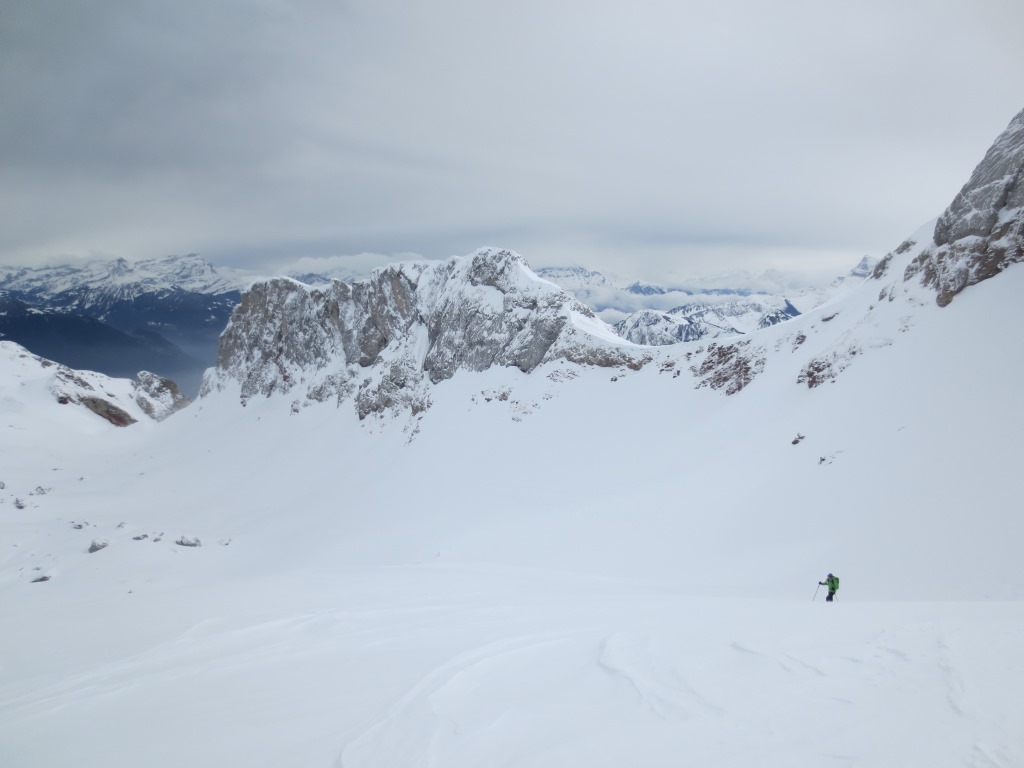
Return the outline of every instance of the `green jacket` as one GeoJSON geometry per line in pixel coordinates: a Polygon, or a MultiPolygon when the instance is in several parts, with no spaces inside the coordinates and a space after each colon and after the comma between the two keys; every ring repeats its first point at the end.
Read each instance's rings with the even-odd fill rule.
{"type": "Polygon", "coordinates": [[[838,591],[839,585],[839,578],[832,575],[827,577],[826,581],[820,583],[828,585],[829,591],[834,592],[838,591]]]}

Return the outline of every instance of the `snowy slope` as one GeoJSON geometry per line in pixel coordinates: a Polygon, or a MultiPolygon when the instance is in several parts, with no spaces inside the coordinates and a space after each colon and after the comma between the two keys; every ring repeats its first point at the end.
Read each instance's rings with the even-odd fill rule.
{"type": "Polygon", "coordinates": [[[101,422],[123,426],[150,419],[163,420],[186,406],[189,401],[180,392],[174,383],[148,372],[140,372],[134,380],[116,379],[95,372],[74,370],[32,354],[11,341],[0,341],[0,367],[4,374],[0,379],[0,399],[10,432],[12,448],[16,448],[22,433],[35,433],[37,422],[49,423],[57,431],[66,424],[86,424],[85,432],[90,435],[103,429],[101,422]]]}
{"type": "Polygon", "coordinates": [[[1024,664],[1017,649],[1024,622],[1024,575],[1018,567],[1024,520],[1017,512],[1021,398],[1024,268],[1007,257],[989,278],[965,285],[945,307],[915,267],[937,254],[930,229],[893,251],[872,278],[812,312],[730,343],[688,343],[653,350],[616,342],[596,320],[572,309],[513,257],[456,259],[434,275],[407,265],[330,296],[285,280],[262,284],[239,315],[213,385],[199,401],[163,422],[99,429],[55,405],[45,413],[0,356],[5,438],[0,443],[0,589],[7,621],[0,637],[0,751],[17,766],[623,766],[1014,766],[1024,763],[1024,664]],[[531,344],[514,329],[552,319],[561,333],[531,365],[482,365],[471,353],[481,338],[502,355],[531,344]],[[375,411],[358,408],[364,379],[380,394],[415,389],[430,400],[381,399],[375,411]],[[825,606],[814,589],[829,570],[843,579],[837,604],[825,606]],[[437,376],[413,382],[401,364],[429,359],[437,376]],[[311,340],[335,345],[305,358],[298,352],[311,340]],[[314,383],[336,387],[322,400],[314,383]]]}

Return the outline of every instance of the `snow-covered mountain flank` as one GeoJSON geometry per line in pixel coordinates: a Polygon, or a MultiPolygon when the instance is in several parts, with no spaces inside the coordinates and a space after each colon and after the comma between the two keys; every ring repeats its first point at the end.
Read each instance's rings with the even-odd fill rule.
{"type": "MultiPolygon", "coordinates": [[[[1024,626],[1023,517],[1018,513],[1024,318],[1017,305],[1024,286],[1019,180],[1024,164],[1023,112],[1002,135],[947,211],[820,307],[742,336],[651,347],[626,342],[514,252],[492,248],[439,263],[407,262],[376,271],[369,279],[314,288],[286,278],[256,282],[234,310],[199,400],[161,421],[142,419],[124,429],[58,396],[49,366],[11,345],[0,345],[0,532],[0,590],[6,621],[0,645],[0,755],[16,766],[435,766],[838,766],[1012,766],[1024,763],[1024,663],[1017,648],[1024,626]],[[825,604],[819,584],[830,570],[842,579],[835,603],[825,604]]],[[[90,387],[131,398],[127,383],[90,381],[90,387]]]]}

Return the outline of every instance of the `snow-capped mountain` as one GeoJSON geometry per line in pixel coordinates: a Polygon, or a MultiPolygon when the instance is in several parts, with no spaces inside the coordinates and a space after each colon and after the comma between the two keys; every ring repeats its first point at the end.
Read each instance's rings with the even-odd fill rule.
{"type": "Polygon", "coordinates": [[[782,322],[819,305],[868,277],[878,260],[866,256],[855,267],[826,286],[791,289],[783,293],[769,293],[742,286],[753,279],[748,275],[735,277],[736,287],[730,288],[664,286],[642,281],[623,282],[598,272],[575,267],[538,269],[537,274],[555,284],[588,306],[627,340],[637,343],[663,345],[681,341],[741,334],[777,322],[782,322]]]}
{"type": "Polygon", "coordinates": [[[354,399],[360,417],[386,409],[409,408],[414,415],[429,407],[431,386],[462,370],[479,372],[494,366],[513,366],[527,373],[554,359],[606,366],[634,363],[613,332],[584,305],[530,271],[522,257],[508,250],[482,249],[471,256],[441,261],[408,262],[376,271],[370,279],[349,285],[337,280],[323,291],[284,277],[256,284],[245,294],[222,337],[217,366],[204,380],[203,393],[236,387],[243,402],[256,395],[286,393],[304,403],[354,399]]]}
{"type": "Polygon", "coordinates": [[[289,273],[285,275],[290,278],[308,285],[316,287],[328,286],[335,280],[351,283],[365,278],[365,275],[356,274],[349,270],[338,270],[330,272],[301,272],[289,273]]]}
{"type": "MultiPolygon", "coordinates": [[[[926,765],[932,768],[1022,764],[1024,580],[1019,564],[1024,518],[1018,513],[1024,318],[1024,210],[1018,192],[1024,167],[1024,111],[1010,125],[937,225],[913,234],[871,272],[816,309],[738,338],[645,347],[624,342],[513,253],[491,248],[438,264],[405,263],[323,290],[282,278],[253,284],[233,314],[200,401],[164,420],[116,428],[85,409],[60,404],[47,383],[20,386],[18,353],[0,355],[0,533],[0,594],[6,619],[0,642],[0,742],[5,760],[22,768],[261,765],[370,767],[393,766],[715,766],[926,765]],[[820,583],[830,571],[842,579],[836,601],[825,606],[820,583]]],[[[51,369],[32,362],[32,378],[51,369]]]]}
{"type": "Polygon", "coordinates": [[[31,268],[0,267],[0,293],[50,315],[46,323],[37,314],[31,326],[8,319],[1,329],[5,338],[18,342],[39,354],[74,367],[87,368],[118,377],[144,369],[155,370],[178,381],[187,392],[197,393],[203,371],[214,362],[219,335],[239,298],[241,285],[237,280],[224,278],[201,257],[194,254],[129,262],[123,259],[95,260],[79,266],[31,268]]]}
{"type": "Polygon", "coordinates": [[[627,286],[625,290],[630,293],[647,296],[658,295],[663,295],[672,291],[654,284],[639,281],[635,281],[627,286]]]}
{"type": "Polygon", "coordinates": [[[143,295],[177,290],[187,292],[215,295],[241,291],[246,286],[236,280],[223,277],[198,254],[189,254],[184,256],[173,255],[130,262],[122,258],[93,260],[77,266],[67,265],[37,268],[0,266],[0,289],[42,301],[55,302],[81,310],[99,308],[100,314],[105,307],[120,301],[135,299],[143,295]]]}
{"type": "Polygon", "coordinates": [[[751,291],[742,288],[733,290],[668,287],[640,281],[627,282],[600,272],[580,267],[547,267],[536,270],[537,276],[554,284],[581,302],[589,306],[596,314],[607,322],[614,323],[635,312],[647,309],[666,310],[688,303],[694,303],[706,299],[710,302],[720,302],[725,297],[750,297],[751,291]]]}
{"type": "Polygon", "coordinates": [[[553,283],[582,302],[589,303],[587,300],[594,292],[598,290],[616,287],[608,277],[597,271],[579,267],[548,267],[535,270],[535,275],[553,283]]]}
{"type": "Polygon", "coordinates": [[[682,342],[743,335],[790,319],[801,314],[792,304],[785,300],[782,308],[772,306],[750,299],[739,299],[720,303],[689,303],[665,312],[654,310],[643,310],[633,313],[613,326],[617,334],[634,343],[648,345],[664,345],[682,342]]]}
{"type": "Polygon", "coordinates": [[[844,281],[850,278],[859,279],[865,279],[871,276],[879,260],[865,255],[861,260],[846,276],[838,278],[839,281],[844,281]]]}

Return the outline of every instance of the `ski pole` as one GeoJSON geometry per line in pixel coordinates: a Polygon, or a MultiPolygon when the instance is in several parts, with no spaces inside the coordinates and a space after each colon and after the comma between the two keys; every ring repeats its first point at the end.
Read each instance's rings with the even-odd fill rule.
{"type": "Polygon", "coordinates": [[[814,596],[813,598],[812,596],[812,601],[814,601],[815,600],[819,590],[820,590],[820,584],[819,584],[815,591],[814,596]]]}

